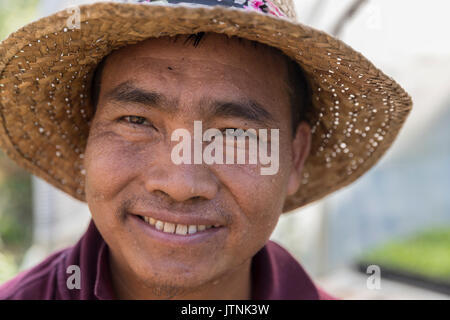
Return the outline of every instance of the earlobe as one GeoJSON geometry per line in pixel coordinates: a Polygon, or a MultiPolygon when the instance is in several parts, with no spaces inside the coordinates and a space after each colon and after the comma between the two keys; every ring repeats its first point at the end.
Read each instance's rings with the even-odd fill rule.
{"type": "Polygon", "coordinates": [[[300,185],[301,181],[301,175],[307,158],[310,152],[311,144],[311,129],[309,125],[305,122],[301,122],[297,127],[296,133],[294,138],[292,142],[292,165],[288,185],[288,195],[293,195],[298,189],[300,185]]]}

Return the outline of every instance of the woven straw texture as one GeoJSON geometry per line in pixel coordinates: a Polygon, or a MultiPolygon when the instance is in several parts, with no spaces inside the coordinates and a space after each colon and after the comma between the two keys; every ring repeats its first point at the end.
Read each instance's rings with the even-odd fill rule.
{"type": "Polygon", "coordinates": [[[104,56],[121,47],[154,37],[196,33],[201,31],[221,33],[257,41],[278,48],[301,65],[307,76],[312,95],[313,109],[310,115],[313,136],[311,153],[306,162],[302,184],[297,193],[285,201],[284,212],[303,206],[351,183],[374,165],[391,145],[412,107],[411,98],[393,79],[385,75],[363,56],[342,42],[325,33],[296,22],[292,2],[287,0],[274,0],[290,19],[235,8],[174,6],[115,3],[99,3],[81,6],[81,29],[67,29],[67,21],[73,12],[63,11],[30,24],[9,36],[0,46],[0,145],[7,154],[21,166],[79,200],[85,201],[83,157],[89,131],[89,122],[93,112],[90,102],[90,83],[96,66],[104,56]]]}

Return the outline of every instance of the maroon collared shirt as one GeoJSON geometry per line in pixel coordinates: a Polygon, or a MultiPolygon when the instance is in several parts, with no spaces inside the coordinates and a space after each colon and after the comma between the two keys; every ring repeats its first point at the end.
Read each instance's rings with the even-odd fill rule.
{"type": "MultiPolygon", "coordinates": [[[[92,220],[86,232],[74,246],[55,252],[38,265],[22,272],[15,277],[0,286],[0,299],[63,299],[86,300],[108,300],[115,299],[110,273],[108,247],[92,220]],[[67,272],[70,265],[78,266],[80,271],[80,289],[73,288],[69,289],[67,283],[68,278],[72,275],[72,271],[67,272]]],[[[304,270],[291,254],[273,241],[268,241],[264,247],[252,258],[251,272],[252,282],[252,299],[261,300],[332,299],[332,297],[321,290],[315,285],[304,270]]]]}

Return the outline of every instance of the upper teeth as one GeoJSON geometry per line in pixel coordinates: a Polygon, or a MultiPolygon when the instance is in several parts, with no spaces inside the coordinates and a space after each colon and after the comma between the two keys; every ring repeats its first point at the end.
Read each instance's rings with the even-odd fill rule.
{"type": "MultiPolygon", "coordinates": [[[[210,228],[214,225],[193,225],[177,224],[154,219],[155,218],[143,216],[143,220],[149,224],[155,226],[156,229],[167,233],[175,233],[180,235],[193,234],[210,228]]],[[[218,224],[213,226],[215,227],[219,227],[218,224]]]]}

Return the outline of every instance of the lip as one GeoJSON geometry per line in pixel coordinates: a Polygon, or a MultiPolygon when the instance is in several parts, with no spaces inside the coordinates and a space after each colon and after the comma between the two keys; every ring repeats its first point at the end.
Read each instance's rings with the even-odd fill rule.
{"type": "Polygon", "coordinates": [[[144,211],[134,210],[133,212],[129,212],[129,214],[134,215],[145,217],[153,218],[157,220],[160,220],[164,222],[168,222],[176,224],[195,225],[203,225],[224,226],[225,224],[224,222],[219,220],[206,217],[196,217],[194,213],[177,213],[175,214],[169,211],[163,210],[165,211],[159,211],[161,210],[149,212],[150,211],[144,211]]]}
{"type": "Polygon", "coordinates": [[[227,228],[223,226],[215,228],[210,228],[193,234],[181,235],[173,233],[166,233],[157,229],[143,220],[136,214],[128,214],[130,222],[136,229],[140,230],[148,236],[153,239],[165,245],[173,245],[177,246],[184,245],[192,245],[199,244],[211,241],[212,238],[222,236],[223,238],[225,232],[227,228]]]}

